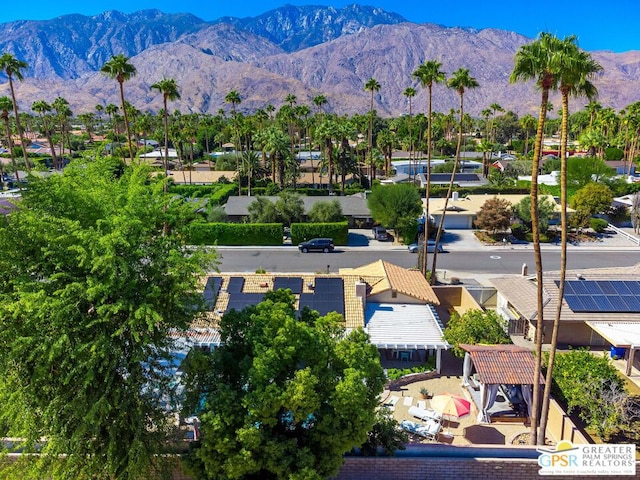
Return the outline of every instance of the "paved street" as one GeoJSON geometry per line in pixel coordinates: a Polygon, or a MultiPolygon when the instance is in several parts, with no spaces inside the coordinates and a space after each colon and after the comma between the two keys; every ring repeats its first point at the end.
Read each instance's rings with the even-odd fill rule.
{"type": "MultiPolygon", "coordinates": [[[[405,246],[388,242],[378,242],[366,237],[371,234],[367,231],[356,232],[355,246],[338,247],[334,253],[301,253],[295,246],[269,247],[220,247],[221,262],[220,271],[252,272],[259,268],[272,272],[335,272],[341,267],[355,267],[381,259],[406,267],[416,266],[418,255],[409,253],[405,246]]],[[[483,275],[520,274],[523,264],[527,264],[531,274],[535,269],[532,245],[485,246],[476,240],[471,231],[448,231],[444,239],[445,253],[439,254],[437,267],[440,277],[446,279],[452,276],[481,279],[483,275]]],[[[618,235],[612,235],[600,241],[568,246],[568,268],[589,268],[626,266],[640,262],[640,247],[618,235]]],[[[559,270],[560,246],[545,244],[542,248],[544,270],[559,270]]]]}

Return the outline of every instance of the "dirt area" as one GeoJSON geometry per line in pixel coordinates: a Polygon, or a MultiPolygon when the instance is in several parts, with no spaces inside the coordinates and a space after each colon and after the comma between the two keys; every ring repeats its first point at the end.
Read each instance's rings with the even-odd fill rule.
{"type": "MultiPolygon", "coordinates": [[[[528,431],[528,427],[521,423],[502,423],[482,424],[478,422],[478,410],[466,389],[462,385],[462,377],[457,374],[457,370],[462,371],[462,365],[453,359],[443,363],[442,373],[437,377],[422,381],[415,382],[384,393],[381,403],[386,403],[393,396],[398,397],[393,413],[395,419],[399,422],[403,420],[420,421],[407,413],[411,406],[417,406],[417,401],[426,401],[426,408],[430,408],[430,401],[421,395],[420,390],[424,387],[433,395],[449,393],[463,397],[471,402],[471,413],[461,418],[445,417],[442,430],[437,441],[454,445],[487,444],[505,445],[510,444],[517,435],[528,431]]],[[[430,443],[426,439],[412,435],[411,441],[415,443],[430,443]]]]}

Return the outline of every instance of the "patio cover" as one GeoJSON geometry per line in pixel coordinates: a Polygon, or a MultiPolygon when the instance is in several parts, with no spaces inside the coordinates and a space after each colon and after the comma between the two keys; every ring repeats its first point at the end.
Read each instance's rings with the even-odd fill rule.
{"type": "Polygon", "coordinates": [[[615,347],[625,348],[629,349],[629,354],[627,358],[626,372],[627,376],[631,374],[635,351],[640,349],[640,322],[610,322],[588,321],[586,324],[615,347]]]}
{"type": "MultiPolygon", "coordinates": [[[[530,413],[532,401],[532,390],[535,368],[535,359],[532,352],[525,348],[514,345],[473,345],[461,344],[458,346],[466,352],[463,367],[463,385],[469,385],[469,379],[473,365],[477,371],[480,383],[481,401],[480,411],[478,420],[486,423],[490,422],[488,410],[493,406],[500,384],[512,384],[521,386],[523,397],[530,413]]],[[[540,374],[539,379],[540,384],[545,383],[543,378],[540,374]]]]}

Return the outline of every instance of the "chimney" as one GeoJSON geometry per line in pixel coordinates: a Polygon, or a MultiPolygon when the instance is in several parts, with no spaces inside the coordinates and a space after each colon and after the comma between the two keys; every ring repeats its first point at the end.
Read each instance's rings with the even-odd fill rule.
{"type": "Polygon", "coordinates": [[[457,191],[452,193],[452,201],[458,201],[459,199],[459,193],[457,191]]]}
{"type": "Polygon", "coordinates": [[[366,304],[366,294],[367,284],[359,281],[355,283],[355,296],[362,302],[363,308],[366,304]]]}

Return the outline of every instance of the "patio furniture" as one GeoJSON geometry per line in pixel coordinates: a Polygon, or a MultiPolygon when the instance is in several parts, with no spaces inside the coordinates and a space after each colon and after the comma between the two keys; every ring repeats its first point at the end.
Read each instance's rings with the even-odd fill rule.
{"type": "Polygon", "coordinates": [[[390,411],[394,411],[396,403],[400,400],[398,396],[391,396],[387,401],[383,403],[383,406],[387,408],[390,411]]]}
{"type": "Polygon", "coordinates": [[[407,406],[411,406],[413,401],[413,397],[409,396],[403,398],[403,405],[407,406]]]}
{"type": "MultiPolygon", "coordinates": [[[[454,416],[458,418],[465,416],[469,414],[471,405],[469,401],[457,395],[445,393],[445,394],[435,396],[431,401],[431,406],[436,410],[442,413],[443,416],[454,416]]],[[[450,434],[449,428],[446,433],[446,434],[450,434]]],[[[449,427],[449,421],[447,426],[449,427]]]]}
{"type": "Polygon", "coordinates": [[[421,400],[417,402],[417,408],[422,409],[426,409],[426,401],[422,400],[421,400]]]}
{"type": "Polygon", "coordinates": [[[428,421],[424,424],[419,423],[407,420],[403,420],[400,424],[401,428],[413,434],[426,438],[430,440],[435,440],[438,436],[440,432],[441,428],[441,424],[432,420],[428,421]]]}
{"type": "Polygon", "coordinates": [[[408,413],[414,417],[423,420],[431,420],[435,421],[439,423],[442,419],[442,415],[437,412],[436,410],[432,409],[423,409],[416,407],[409,407],[408,413]]]}

